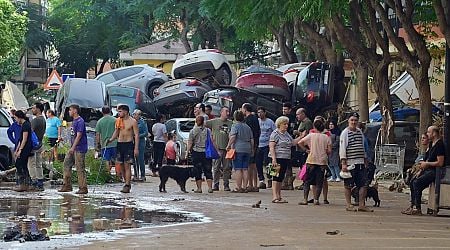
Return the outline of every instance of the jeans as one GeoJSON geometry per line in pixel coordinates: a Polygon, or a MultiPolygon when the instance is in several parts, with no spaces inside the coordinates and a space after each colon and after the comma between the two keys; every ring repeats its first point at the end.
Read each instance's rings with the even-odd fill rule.
{"type": "Polygon", "coordinates": [[[219,158],[212,161],[213,167],[213,182],[215,187],[219,186],[220,177],[221,175],[221,171],[223,174],[223,179],[224,187],[228,187],[229,185],[229,181],[231,178],[231,171],[230,160],[225,158],[226,154],[227,151],[225,150],[220,149],[219,152],[220,157],[219,158]]]}
{"type": "Polygon", "coordinates": [[[31,181],[30,182],[30,177],[28,167],[28,160],[30,152],[24,151],[25,152],[21,152],[20,156],[17,158],[15,163],[17,180],[17,184],[22,185],[29,185],[31,181]]]}
{"type": "Polygon", "coordinates": [[[340,180],[340,170],[339,166],[335,166],[329,165],[328,167],[332,175],[332,179],[335,180],[339,178],[340,180]]]}
{"type": "Polygon", "coordinates": [[[426,188],[434,181],[435,181],[436,175],[435,171],[431,170],[425,170],[421,175],[412,181],[410,185],[412,205],[416,207],[417,209],[421,209],[421,207],[422,191],[426,188]]]}
{"type": "Polygon", "coordinates": [[[263,167],[269,163],[269,159],[268,155],[269,151],[269,146],[264,146],[266,147],[259,147],[256,154],[256,166],[258,174],[258,177],[260,181],[264,181],[264,174],[263,167]]]}
{"type": "Polygon", "coordinates": [[[139,140],[139,142],[138,149],[139,153],[134,166],[135,176],[137,177],[140,175],[142,179],[143,178],[145,177],[145,163],[144,159],[145,149],[145,140],[139,140]]]}
{"type": "Polygon", "coordinates": [[[154,161],[152,169],[152,171],[156,171],[163,166],[162,165],[162,164],[165,151],[165,143],[163,142],[153,142],[153,155],[154,161]]]}

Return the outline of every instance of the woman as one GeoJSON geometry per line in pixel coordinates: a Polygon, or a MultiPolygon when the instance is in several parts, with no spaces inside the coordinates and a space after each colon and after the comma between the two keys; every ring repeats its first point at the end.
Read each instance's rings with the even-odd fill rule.
{"type": "Polygon", "coordinates": [[[332,177],[327,181],[334,181],[339,182],[341,181],[340,177],[339,158],[339,141],[340,131],[335,121],[333,120],[328,123],[328,128],[331,134],[331,146],[332,144],[331,152],[329,158],[329,165],[328,167],[332,175],[332,177]]]}
{"type": "Polygon", "coordinates": [[[48,139],[49,144],[53,149],[53,159],[57,159],[57,154],[58,154],[56,145],[57,143],[61,138],[61,126],[62,124],[59,118],[55,116],[55,114],[53,110],[48,110],[46,113],[47,117],[48,117],[46,121],[46,131],[45,133],[48,139]]]}
{"type": "Polygon", "coordinates": [[[232,163],[235,173],[236,184],[236,188],[231,192],[245,193],[249,190],[243,185],[247,185],[248,179],[248,169],[250,157],[252,155],[254,146],[254,141],[253,134],[251,129],[244,121],[245,115],[240,111],[235,111],[233,115],[235,122],[232,126],[229,135],[229,139],[227,147],[227,150],[234,148],[235,150],[235,156],[232,163]]]}
{"type": "MultiPolygon", "coordinates": [[[[187,152],[191,154],[193,163],[195,170],[195,177],[197,188],[198,189],[193,192],[198,193],[202,193],[202,172],[206,179],[208,187],[208,193],[213,193],[212,184],[212,164],[211,159],[207,159],[205,154],[206,142],[207,134],[209,129],[204,126],[204,116],[197,116],[195,122],[196,120],[196,126],[190,131],[188,141],[187,152]]],[[[211,137],[211,133],[209,130],[209,134],[211,137]]]]}
{"type": "Polygon", "coordinates": [[[15,112],[14,117],[16,121],[21,127],[22,131],[19,137],[18,144],[17,148],[15,152],[16,163],[15,163],[17,174],[18,181],[17,182],[18,186],[13,189],[14,191],[21,192],[27,191],[30,183],[30,178],[27,165],[28,165],[28,157],[30,156],[32,149],[31,132],[32,134],[31,124],[23,111],[19,110],[15,112]]]}
{"type": "Polygon", "coordinates": [[[308,156],[306,162],[307,172],[307,176],[304,185],[304,200],[298,204],[301,205],[308,205],[308,197],[310,189],[310,185],[315,185],[314,200],[314,205],[319,205],[319,198],[323,187],[325,170],[328,164],[328,156],[331,152],[331,142],[330,137],[323,133],[325,126],[324,122],[320,119],[314,119],[313,126],[318,133],[310,133],[305,137],[300,140],[299,145],[301,149],[308,152],[308,156]]]}
{"type": "Polygon", "coordinates": [[[285,116],[280,116],[275,122],[276,130],[271,133],[269,140],[269,157],[271,157],[273,167],[274,166],[279,165],[280,169],[277,176],[273,176],[272,185],[272,195],[273,193],[272,202],[275,203],[287,203],[287,201],[281,198],[281,184],[285,176],[286,170],[291,159],[291,147],[298,144],[301,138],[292,139],[292,138],[287,131],[289,124],[289,118],[285,116]]]}
{"type": "Polygon", "coordinates": [[[139,152],[136,163],[134,165],[134,175],[135,180],[140,181],[144,181],[146,180],[145,175],[145,163],[144,158],[146,142],[146,139],[148,135],[148,128],[146,123],[144,119],[142,119],[142,111],[141,111],[137,109],[133,112],[133,118],[137,121],[138,125],[139,135],[139,143],[138,150],[139,152]],[[139,176],[140,173],[140,178],[139,176]]]}

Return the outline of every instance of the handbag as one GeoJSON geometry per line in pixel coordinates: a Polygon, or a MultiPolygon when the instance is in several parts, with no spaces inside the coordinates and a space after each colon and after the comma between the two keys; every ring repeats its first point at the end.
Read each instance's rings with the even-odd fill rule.
{"type": "Polygon", "coordinates": [[[227,152],[225,158],[230,160],[234,160],[235,156],[235,149],[231,149],[227,150],[227,152]]]}
{"type": "Polygon", "coordinates": [[[205,154],[207,159],[216,159],[220,158],[220,156],[215,147],[211,139],[210,132],[209,128],[208,130],[207,128],[207,136],[205,144],[205,154]]]}
{"type": "Polygon", "coordinates": [[[300,168],[298,174],[297,178],[298,176],[298,180],[299,179],[303,181],[305,181],[307,178],[307,165],[305,164],[304,163],[303,167],[300,168]]]}
{"type": "Polygon", "coordinates": [[[279,177],[279,173],[281,169],[281,166],[278,164],[274,165],[271,163],[269,163],[268,166],[267,174],[273,177],[279,177]]]}

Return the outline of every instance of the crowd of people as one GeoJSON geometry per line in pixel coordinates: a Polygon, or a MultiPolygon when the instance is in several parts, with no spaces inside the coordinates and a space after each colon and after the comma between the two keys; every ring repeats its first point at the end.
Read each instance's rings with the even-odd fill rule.
{"type": "MultiPolygon", "coordinates": [[[[320,205],[319,198],[323,196],[323,203],[328,204],[328,182],[344,182],[344,193],[347,211],[372,212],[365,204],[367,189],[373,179],[375,170],[367,140],[364,134],[365,125],[359,122],[359,115],[355,112],[350,114],[347,127],[341,132],[336,120],[331,119],[327,121],[319,115],[312,120],[307,117],[307,110],[300,108],[294,112],[290,103],[283,103],[283,114],[274,121],[268,118],[266,109],[262,106],[255,109],[250,103],[245,103],[232,114],[232,121],[229,107],[223,106],[218,117],[212,115],[210,106],[199,103],[194,107],[195,125],[190,132],[186,150],[195,170],[196,193],[202,193],[202,182],[206,180],[208,194],[220,190],[220,181],[223,180],[222,190],[236,193],[259,192],[260,189],[272,188],[272,203],[288,203],[281,195],[281,190],[293,190],[295,177],[292,169],[305,172],[302,185],[298,187],[303,190],[303,197],[298,204],[303,205],[313,204],[320,205]],[[209,140],[217,152],[217,157],[207,157],[209,140]],[[357,207],[352,206],[351,193],[356,190],[357,207]],[[236,187],[229,187],[233,172],[236,187]],[[276,172],[266,171],[268,167],[276,172]],[[313,198],[309,199],[311,189],[313,198]]],[[[164,115],[159,114],[151,128],[147,127],[140,110],[134,110],[131,114],[128,105],[118,105],[118,118],[113,117],[109,106],[102,109],[103,117],[98,121],[95,129],[97,148],[109,171],[114,165],[117,176],[125,182],[121,192],[129,193],[131,189],[131,181],[146,181],[145,160],[146,141],[150,131],[153,138],[153,163],[149,165],[153,176],[158,176],[158,171],[165,165],[176,165],[178,150],[174,131],[167,132],[164,115]]],[[[57,158],[57,145],[61,138],[61,122],[50,109],[46,112],[47,118],[43,115],[44,108],[42,104],[36,102],[32,108],[33,118],[30,122],[26,114],[20,110],[11,110],[11,115],[15,121],[8,131],[9,138],[15,145],[15,152],[17,175],[17,186],[13,189],[18,192],[31,191],[42,191],[44,179],[42,165],[43,138],[46,136],[54,158],[57,158]],[[32,138],[35,134],[40,145],[34,148],[32,138]]],[[[411,181],[411,205],[401,213],[412,215],[421,214],[421,200],[422,192],[436,177],[436,168],[444,165],[445,150],[438,127],[431,126],[422,137],[422,143],[427,149],[417,160],[417,169],[411,181]]],[[[69,107],[69,114],[73,119],[70,132],[71,138],[71,146],[64,160],[63,185],[59,192],[72,192],[71,167],[76,166],[78,178],[78,194],[87,194],[85,155],[88,149],[85,122],[80,115],[80,107],[74,104],[69,107]]]]}

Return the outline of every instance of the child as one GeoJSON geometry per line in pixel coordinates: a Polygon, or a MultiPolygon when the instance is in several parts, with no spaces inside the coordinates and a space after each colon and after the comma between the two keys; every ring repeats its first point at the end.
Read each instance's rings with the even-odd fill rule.
{"type": "Polygon", "coordinates": [[[175,142],[176,140],[176,136],[175,132],[170,132],[168,135],[168,141],[166,144],[165,149],[165,153],[166,161],[167,165],[176,165],[176,158],[178,150],[177,151],[177,146],[175,142]]]}

